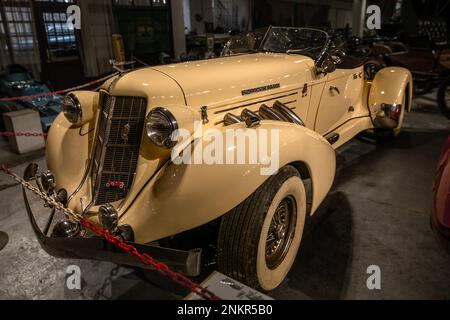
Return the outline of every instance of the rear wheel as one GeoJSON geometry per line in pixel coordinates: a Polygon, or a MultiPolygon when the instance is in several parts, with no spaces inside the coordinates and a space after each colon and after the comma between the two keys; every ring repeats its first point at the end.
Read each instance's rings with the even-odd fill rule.
{"type": "Polygon", "coordinates": [[[419,96],[424,95],[431,91],[433,89],[435,80],[437,75],[427,74],[423,75],[421,74],[413,73],[413,93],[415,96],[419,96]]]}
{"type": "Polygon", "coordinates": [[[448,76],[441,84],[439,87],[437,96],[438,104],[439,107],[442,113],[449,119],[450,119],[450,76],[448,76]]]}
{"type": "Polygon", "coordinates": [[[291,166],[281,168],[277,175],[270,178],[249,197],[242,203],[225,215],[222,220],[219,232],[218,245],[218,269],[229,276],[258,290],[269,291],[274,289],[281,284],[289,271],[295,259],[301,241],[306,215],[306,194],[304,185],[297,170],[291,166]]]}

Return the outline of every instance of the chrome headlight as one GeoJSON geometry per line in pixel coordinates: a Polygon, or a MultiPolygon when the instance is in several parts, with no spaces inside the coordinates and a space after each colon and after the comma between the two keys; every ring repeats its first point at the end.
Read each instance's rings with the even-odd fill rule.
{"type": "Polygon", "coordinates": [[[48,194],[53,194],[53,193],[55,190],[55,179],[51,171],[49,170],[46,171],[41,174],[40,180],[41,184],[41,185],[44,191],[48,194]]]}
{"type": "Polygon", "coordinates": [[[82,110],[81,105],[79,101],[76,96],[72,93],[70,93],[64,97],[61,107],[64,114],[67,120],[71,123],[77,125],[81,125],[82,123],[82,110]]]}
{"type": "Polygon", "coordinates": [[[164,148],[171,148],[175,146],[177,142],[176,132],[178,129],[178,124],[175,118],[171,112],[167,109],[162,107],[157,107],[148,114],[146,118],[146,132],[148,137],[156,146],[164,148]]]}
{"type": "Polygon", "coordinates": [[[99,208],[99,220],[103,228],[104,228],[109,231],[112,231],[116,229],[118,224],[118,212],[112,205],[108,204],[104,205],[99,208]]]}

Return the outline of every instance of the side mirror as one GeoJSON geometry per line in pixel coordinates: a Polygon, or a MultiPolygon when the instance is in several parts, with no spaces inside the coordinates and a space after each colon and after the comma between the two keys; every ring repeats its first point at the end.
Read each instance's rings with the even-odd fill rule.
{"type": "Polygon", "coordinates": [[[326,73],[325,74],[334,72],[336,69],[336,64],[330,59],[325,59],[320,68],[322,73],[326,73]]]}
{"type": "Polygon", "coordinates": [[[342,63],[342,60],[345,56],[346,55],[344,51],[337,49],[330,54],[331,58],[336,65],[342,63]]]}

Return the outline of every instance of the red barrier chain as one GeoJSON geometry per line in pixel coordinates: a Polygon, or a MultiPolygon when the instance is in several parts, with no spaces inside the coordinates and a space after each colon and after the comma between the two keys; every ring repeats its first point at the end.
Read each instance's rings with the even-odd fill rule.
{"type": "Polygon", "coordinates": [[[22,132],[4,131],[0,131],[0,136],[9,137],[17,136],[18,137],[36,137],[41,136],[45,137],[49,134],[45,133],[31,132],[22,132]]]}
{"type": "Polygon", "coordinates": [[[12,172],[6,165],[2,164],[0,166],[0,171],[7,175],[11,176],[12,174],[12,172]]]}
{"type": "MultiPolygon", "coordinates": [[[[173,281],[186,288],[207,300],[221,300],[219,297],[207,289],[189,279],[183,275],[170,269],[169,266],[152,258],[152,257],[147,254],[142,254],[133,246],[126,243],[122,240],[114,236],[106,230],[94,224],[80,215],[75,213],[71,210],[62,206],[59,202],[55,202],[55,208],[60,209],[64,211],[82,224],[83,227],[90,230],[97,235],[103,238],[108,242],[116,246],[132,256],[137,257],[144,265],[153,267],[158,274],[169,277],[173,281]]],[[[30,184],[22,179],[11,170],[10,168],[3,164],[0,164],[0,171],[21,183],[23,187],[34,192],[46,201],[55,201],[47,195],[30,186],[30,184]]]]}

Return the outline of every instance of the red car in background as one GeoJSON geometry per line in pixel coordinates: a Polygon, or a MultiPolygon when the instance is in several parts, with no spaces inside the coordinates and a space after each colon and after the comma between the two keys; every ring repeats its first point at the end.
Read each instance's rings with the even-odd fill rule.
{"type": "Polygon", "coordinates": [[[450,136],[449,136],[439,159],[437,173],[434,188],[434,198],[431,216],[431,226],[436,233],[439,240],[445,247],[450,254],[450,136]]]}

